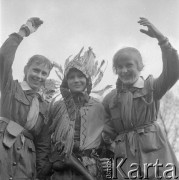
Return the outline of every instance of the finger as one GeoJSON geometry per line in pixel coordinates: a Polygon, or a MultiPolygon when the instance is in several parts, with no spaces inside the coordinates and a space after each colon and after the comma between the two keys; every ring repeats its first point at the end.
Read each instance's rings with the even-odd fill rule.
{"type": "Polygon", "coordinates": [[[152,25],[152,23],[147,20],[140,20],[137,22],[141,25],[151,27],[152,25]]]}
{"type": "Polygon", "coordinates": [[[28,20],[31,21],[31,22],[34,27],[39,27],[42,23],[43,25],[43,21],[41,20],[39,19],[41,18],[35,17],[31,18],[28,20]]]}
{"type": "Polygon", "coordinates": [[[148,35],[148,31],[143,29],[140,29],[140,33],[141,32],[148,35]]]}
{"type": "Polygon", "coordinates": [[[145,21],[149,21],[147,18],[141,17],[140,16],[140,20],[145,21]]]}
{"type": "Polygon", "coordinates": [[[141,20],[137,22],[141,25],[148,26],[152,24],[148,21],[145,21],[141,20]]]}
{"type": "Polygon", "coordinates": [[[39,19],[35,19],[34,22],[35,26],[38,27],[42,24],[43,24],[43,21],[39,19]]]}

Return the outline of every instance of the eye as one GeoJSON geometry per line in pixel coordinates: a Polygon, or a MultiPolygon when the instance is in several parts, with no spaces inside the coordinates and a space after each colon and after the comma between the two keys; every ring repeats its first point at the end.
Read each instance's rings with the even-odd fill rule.
{"type": "Polygon", "coordinates": [[[127,64],[127,66],[125,67],[129,68],[133,67],[133,64],[127,64]]]}
{"type": "Polygon", "coordinates": [[[67,79],[71,79],[70,80],[74,79],[74,75],[68,75],[67,79]]]}
{"type": "Polygon", "coordinates": [[[117,66],[118,69],[122,69],[122,66],[120,65],[117,66]]]}
{"type": "Polygon", "coordinates": [[[83,78],[86,77],[82,74],[78,75],[79,78],[83,78]]]}
{"type": "Polygon", "coordinates": [[[33,72],[38,73],[39,73],[39,69],[33,69],[33,72]]]}
{"type": "Polygon", "coordinates": [[[47,76],[47,72],[42,72],[43,77],[44,76],[47,76]]]}

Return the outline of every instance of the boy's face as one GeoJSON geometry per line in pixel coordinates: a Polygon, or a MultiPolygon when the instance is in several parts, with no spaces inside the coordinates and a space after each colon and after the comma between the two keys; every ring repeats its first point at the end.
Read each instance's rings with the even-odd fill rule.
{"type": "Polygon", "coordinates": [[[117,69],[117,73],[120,80],[125,84],[134,84],[138,79],[140,75],[140,70],[139,72],[138,67],[136,61],[137,60],[132,59],[132,57],[125,57],[127,58],[120,59],[117,64],[118,64],[117,69]]]}
{"type": "Polygon", "coordinates": [[[44,86],[45,82],[45,81],[49,75],[50,71],[48,67],[46,66],[48,65],[42,64],[33,63],[26,71],[26,79],[25,79],[30,87],[34,90],[37,91],[43,86],[44,86]]]}
{"type": "Polygon", "coordinates": [[[67,76],[67,80],[68,86],[72,93],[73,92],[83,92],[85,90],[87,83],[86,77],[84,75],[81,71],[74,69],[70,71],[67,76]]]}

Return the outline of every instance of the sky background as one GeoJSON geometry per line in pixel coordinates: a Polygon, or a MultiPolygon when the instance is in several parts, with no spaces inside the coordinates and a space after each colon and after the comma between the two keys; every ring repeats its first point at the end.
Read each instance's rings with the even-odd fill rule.
{"type": "MultiPolygon", "coordinates": [[[[141,52],[145,66],[142,75],[146,78],[149,74],[153,74],[155,78],[161,73],[162,67],[161,52],[156,40],[149,37],[139,31],[143,27],[138,24],[139,17],[145,17],[149,19],[164,35],[168,37],[173,46],[179,50],[179,0],[93,0],[1,0],[1,12],[0,16],[1,21],[0,38],[0,45],[5,41],[12,32],[17,32],[20,26],[25,23],[28,18],[33,17],[40,17],[45,23],[33,34],[23,40],[17,51],[13,68],[14,79],[18,79],[21,81],[23,78],[23,68],[31,56],[35,54],[41,54],[47,57],[51,60],[63,65],[66,58],[70,55],[74,55],[78,53],[80,49],[84,46],[86,51],[90,45],[97,56],[96,60],[108,59],[108,65],[102,82],[99,87],[109,84],[115,85],[116,79],[117,78],[112,71],[112,58],[115,52],[122,47],[129,46],[136,47],[141,52]]],[[[52,78],[56,78],[55,74],[53,71],[50,76],[52,78]]]]}

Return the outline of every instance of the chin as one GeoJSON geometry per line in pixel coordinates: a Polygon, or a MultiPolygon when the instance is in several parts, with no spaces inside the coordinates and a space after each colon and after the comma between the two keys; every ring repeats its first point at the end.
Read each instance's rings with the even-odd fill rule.
{"type": "Polygon", "coordinates": [[[76,93],[82,93],[83,91],[83,89],[74,89],[72,90],[71,91],[71,92],[76,93]]]}
{"type": "Polygon", "coordinates": [[[84,92],[81,90],[75,90],[72,92],[77,93],[84,92]]]}
{"type": "Polygon", "coordinates": [[[40,88],[40,86],[38,86],[32,85],[31,88],[36,91],[38,91],[40,88]]]}
{"type": "Polygon", "coordinates": [[[127,79],[121,79],[121,81],[125,84],[131,85],[135,83],[136,82],[138,78],[136,77],[137,78],[127,79]]]}

